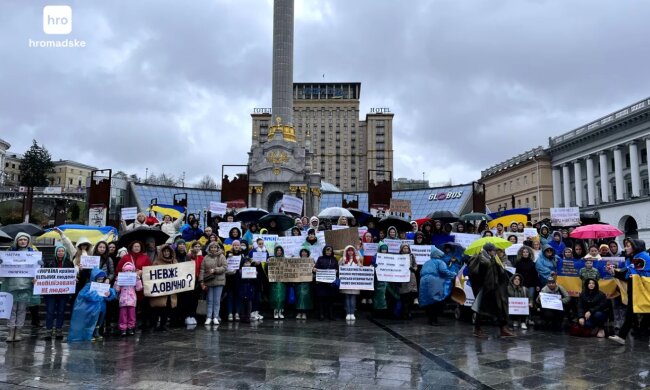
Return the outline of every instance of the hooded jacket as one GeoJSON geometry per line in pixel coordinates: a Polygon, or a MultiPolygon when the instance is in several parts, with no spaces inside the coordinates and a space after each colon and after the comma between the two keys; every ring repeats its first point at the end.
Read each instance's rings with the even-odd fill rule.
{"type": "MultiPolygon", "coordinates": [[[[137,291],[141,291],[143,287],[141,279],[138,277],[136,280],[136,286],[119,286],[116,282],[115,290],[119,295],[119,307],[136,307],[137,301],[137,291]]],[[[135,272],[136,270],[134,264],[129,262],[124,265],[121,272],[135,272]]]]}
{"type": "Polygon", "coordinates": [[[511,297],[524,298],[524,297],[528,298],[528,292],[524,283],[523,277],[520,273],[515,273],[510,279],[508,287],[507,286],[508,296],[511,297]],[[515,277],[519,276],[521,282],[519,286],[515,286],[513,282],[515,277]]]}
{"type": "MultiPolygon", "coordinates": [[[[642,240],[630,238],[628,237],[623,240],[623,251],[625,258],[625,268],[615,270],[615,278],[622,280],[626,280],[630,278],[634,273],[634,267],[632,261],[637,255],[646,250],[646,243],[642,240]],[[628,241],[633,249],[632,257],[628,255],[625,249],[625,245],[628,241]]],[[[632,292],[631,291],[630,287],[633,283],[628,283],[628,291],[632,292]]]]}
{"type": "MultiPolygon", "coordinates": [[[[116,293],[114,289],[110,288],[108,297],[98,295],[96,291],[90,291],[91,283],[88,283],[78,294],[74,304],[68,337],[68,342],[81,341],[90,341],[96,326],[99,326],[98,321],[101,314],[106,312],[106,301],[110,301],[115,299],[116,293]]],[[[91,281],[95,281],[101,277],[106,277],[105,273],[98,268],[93,268],[91,272],[91,281]]]]}
{"type": "MultiPolygon", "coordinates": [[[[32,304],[36,304],[40,303],[40,297],[33,295],[33,286],[31,277],[12,277],[10,278],[5,277],[0,278],[1,288],[2,292],[12,293],[14,302],[26,302],[32,304]]],[[[32,246],[31,236],[22,232],[17,234],[14,239],[12,247],[9,248],[9,251],[25,251],[32,252],[35,250],[32,246]],[[26,247],[19,249],[17,243],[20,238],[27,238],[28,242],[26,247]]]]}
{"type": "Polygon", "coordinates": [[[548,226],[544,224],[540,226],[539,232],[539,237],[542,247],[546,244],[548,244],[548,241],[552,240],[552,238],[550,235],[550,230],[548,226]],[[546,229],[546,233],[544,235],[544,229],[546,229]]]}
{"type": "Polygon", "coordinates": [[[67,250],[63,245],[60,244],[55,246],[54,251],[54,255],[44,260],[44,268],[74,268],[74,265],[67,250]],[[56,254],[59,249],[64,249],[64,254],[63,258],[61,262],[56,258],[56,254]]]}
{"type": "Polygon", "coordinates": [[[606,312],[609,306],[607,298],[605,294],[599,290],[599,285],[597,280],[589,278],[584,281],[583,286],[583,290],[579,296],[578,303],[578,318],[584,318],[585,312],[590,312],[592,315],[597,312],[606,312]],[[595,282],[595,286],[594,290],[588,290],[587,284],[592,280],[595,282]]]}
{"type": "MultiPolygon", "coordinates": [[[[344,248],[342,256],[339,262],[339,266],[359,266],[359,267],[363,266],[363,259],[358,252],[353,246],[349,245],[344,248]],[[349,257],[347,253],[349,249],[353,249],[354,253],[352,257],[349,257]]],[[[354,295],[359,295],[361,290],[342,289],[339,291],[343,294],[354,295]]]]}
{"type": "Polygon", "coordinates": [[[171,237],[179,233],[179,230],[182,224],[184,215],[179,216],[176,220],[175,220],[171,222],[162,222],[160,226],[160,230],[167,234],[171,237]]]}
{"type": "Polygon", "coordinates": [[[420,273],[419,305],[423,307],[428,306],[437,302],[442,302],[448,297],[451,292],[451,283],[457,274],[450,270],[441,258],[441,251],[432,245],[432,250],[430,255],[430,259],[423,266],[420,273]]]}
{"type": "Polygon", "coordinates": [[[430,221],[425,221],[427,222],[424,222],[421,228],[422,233],[424,237],[424,241],[426,245],[432,244],[431,243],[433,231],[433,226],[430,221]]]}
{"type": "Polygon", "coordinates": [[[554,231],[552,234],[551,238],[548,242],[548,246],[549,244],[554,249],[556,254],[561,254],[562,256],[566,247],[566,246],[562,240],[562,236],[560,231],[554,231]],[[559,236],[560,240],[556,242],[554,239],[555,236],[559,236]]]}
{"type": "Polygon", "coordinates": [[[226,283],[226,273],[228,266],[226,258],[223,251],[217,243],[211,243],[208,249],[213,246],[217,246],[217,253],[213,256],[208,250],[208,254],[203,259],[200,269],[199,279],[206,287],[224,286],[226,283]],[[210,269],[215,271],[211,273],[216,276],[210,280],[205,280],[206,277],[211,274],[210,269]]]}
{"type": "Polygon", "coordinates": [[[234,227],[230,229],[229,233],[229,237],[224,240],[224,245],[232,245],[233,241],[237,240],[241,241],[243,239],[242,236],[241,231],[238,227],[234,227]],[[236,231],[238,232],[237,236],[236,237],[234,233],[236,231]]]}
{"type": "Polygon", "coordinates": [[[540,286],[540,278],[536,269],[536,266],[534,258],[534,252],[532,248],[524,245],[518,250],[517,255],[517,259],[515,264],[516,274],[520,274],[523,278],[522,285],[528,287],[536,287],[540,286]],[[522,256],[523,249],[528,249],[529,256],[526,260],[522,256]]]}
{"type": "Polygon", "coordinates": [[[319,218],[315,216],[312,216],[309,221],[309,228],[313,228],[317,233],[319,229],[320,222],[319,218]],[[315,225],[314,223],[315,221],[315,225]]]}
{"type": "Polygon", "coordinates": [[[535,267],[537,271],[540,283],[541,286],[545,286],[549,277],[550,277],[553,272],[557,273],[557,266],[559,259],[556,255],[555,249],[548,245],[544,245],[535,263],[535,267]],[[547,248],[553,251],[551,258],[547,258],[545,255],[547,248]]]}

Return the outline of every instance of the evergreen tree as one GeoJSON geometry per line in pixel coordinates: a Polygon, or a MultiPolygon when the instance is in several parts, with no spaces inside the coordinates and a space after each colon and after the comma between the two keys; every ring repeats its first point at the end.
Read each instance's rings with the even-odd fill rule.
{"type": "Polygon", "coordinates": [[[52,162],[50,153],[43,147],[38,145],[35,139],[29,150],[25,153],[20,163],[20,184],[27,187],[45,187],[49,185],[48,174],[53,173],[54,169],[54,163],[52,162]]]}

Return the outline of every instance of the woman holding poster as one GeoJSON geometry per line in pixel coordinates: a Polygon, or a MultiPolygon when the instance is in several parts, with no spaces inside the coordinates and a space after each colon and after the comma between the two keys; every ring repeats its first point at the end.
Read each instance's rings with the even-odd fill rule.
{"type": "MultiPolygon", "coordinates": [[[[308,311],[312,310],[313,306],[312,299],[311,286],[311,282],[304,282],[300,283],[297,283],[295,288],[296,294],[296,309],[298,313],[296,319],[306,320],[308,311]]],[[[300,250],[299,255],[302,258],[310,258],[311,255],[308,249],[304,248],[300,250]]]]}
{"type": "Polygon", "coordinates": [[[411,252],[409,244],[402,244],[400,247],[400,254],[408,254],[410,258],[409,270],[410,272],[410,278],[409,282],[401,283],[400,290],[400,299],[402,303],[402,318],[408,320],[412,320],[411,307],[414,300],[417,296],[418,288],[415,274],[417,270],[417,263],[415,257],[411,252]]]}
{"type": "MultiPolygon", "coordinates": [[[[346,320],[355,320],[356,301],[357,297],[360,293],[360,290],[355,290],[341,289],[340,291],[344,296],[344,305],[346,313],[346,320]]],[[[339,262],[339,266],[363,266],[363,261],[353,246],[349,245],[344,248],[344,255],[339,262]]]]}
{"type": "MultiPolygon", "coordinates": [[[[274,319],[284,319],[284,306],[286,298],[286,287],[285,283],[279,282],[270,283],[270,305],[273,310],[274,319]]],[[[284,259],[284,250],[282,246],[276,244],[274,251],[274,257],[276,260],[280,260],[284,259]]]]}
{"type": "MultiPolygon", "coordinates": [[[[29,277],[4,277],[0,278],[1,288],[0,292],[6,292],[13,295],[13,304],[10,318],[7,323],[8,329],[8,334],[5,340],[8,342],[21,341],[22,337],[20,333],[25,321],[26,311],[27,306],[40,304],[40,296],[33,296],[33,278],[29,277]]],[[[31,236],[21,232],[16,235],[13,245],[9,249],[9,251],[26,251],[33,252],[34,250],[31,245],[31,236]]],[[[40,265],[43,265],[42,261],[39,261],[40,265]]]]}
{"type": "MultiPolygon", "coordinates": [[[[53,294],[44,296],[46,308],[46,339],[56,338],[58,340],[63,339],[63,329],[64,317],[66,306],[71,296],[70,294],[53,294]],[[56,318],[56,330],[54,330],[54,324],[56,318]]],[[[54,256],[49,258],[44,261],[44,268],[75,268],[66,249],[63,245],[56,245],[54,252],[54,256]]]]}
{"type": "MultiPolygon", "coordinates": [[[[324,321],[326,311],[330,320],[335,320],[333,312],[333,300],[338,292],[338,287],[333,281],[325,281],[319,282],[317,279],[316,286],[316,292],[319,302],[319,320],[324,321]]],[[[338,263],[334,255],[333,246],[328,245],[323,248],[322,255],[317,260],[312,272],[318,277],[318,270],[334,270],[338,274],[338,263]]]]}

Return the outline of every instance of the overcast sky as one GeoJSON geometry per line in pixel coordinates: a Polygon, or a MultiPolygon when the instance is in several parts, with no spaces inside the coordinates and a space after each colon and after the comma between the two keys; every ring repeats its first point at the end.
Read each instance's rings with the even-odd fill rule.
{"type": "MultiPolygon", "coordinates": [[[[548,145],[548,137],[563,133],[650,95],[648,36],[650,32],[650,0],[588,0],[556,1],[492,0],[480,1],[296,0],[294,80],[302,81],[351,81],[361,82],[361,113],[368,112],[370,107],[390,107],[394,114],[394,177],[426,178],[434,183],[451,179],[455,184],[476,180],[483,169],[538,145],[548,145]]],[[[22,154],[34,138],[46,146],[55,159],[71,159],[101,168],[110,168],[144,176],[146,167],[155,174],[166,172],[178,177],[185,170],[188,184],[207,174],[220,177],[222,164],[246,164],[250,147],[252,107],[271,107],[272,2],[267,0],[177,1],[52,1],[73,6],[73,32],[66,37],[43,34],[42,11],[45,1],[4,0],[0,5],[0,137],[12,144],[11,150],[22,154]],[[28,40],[57,39],[64,37],[86,40],[87,48],[69,49],[28,48],[28,40]]]]}

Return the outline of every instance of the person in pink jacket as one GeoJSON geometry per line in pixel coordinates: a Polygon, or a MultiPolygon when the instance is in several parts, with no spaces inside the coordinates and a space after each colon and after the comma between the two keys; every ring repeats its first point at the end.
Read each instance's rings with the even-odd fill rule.
{"type": "MultiPolygon", "coordinates": [[[[135,286],[120,286],[118,278],[115,289],[119,296],[119,304],[120,308],[119,321],[119,328],[121,332],[121,336],[134,335],[136,326],[136,312],[137,298],[136,291],[141,291],[143,288],[140,275],[136,274],[136,282],[135,286]]],[[[136,268],[134,264],[130,262],[123,265],[122,272],[135,272],[136,268]]]]}

